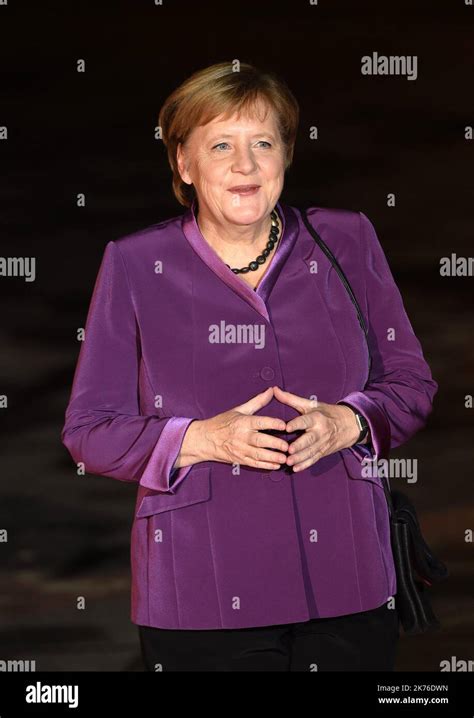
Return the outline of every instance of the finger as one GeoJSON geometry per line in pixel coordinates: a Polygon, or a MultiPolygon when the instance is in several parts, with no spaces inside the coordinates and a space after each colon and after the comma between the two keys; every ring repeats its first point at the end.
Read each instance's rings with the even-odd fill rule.
{"type": "Polygon", "coordinates": [[[244,464],[253,468],[265,470],[278,470],[281,468],[280,464],[271,463],[267,462],[263,462],[263,461],[255,463],[250,457],[245,457],[244,464]]]}
{"type": "Polygon", "coordinates": [[[297,473],[306,469],[315,464],[321,457],[319,456],[315,456],[317,457],[312,457],[303,462],[293,466],[293,471],[297,473]]]}
{"type": "Polygon", "coordinates": [[[303,470],[316,463],[322,458],[327,455],[329,448],[330,448],[328,444],[318,448],[314,448],[312,454],[304,460],[297,463],[293,465],[293,471],[297,472],[303,470]]]}
{"type": "Polygon", "coordinates": [[[301,430],[305,431],[309,429],[313,426],[314,421],[314,417],[310,414],[304,414],[294,418],[286,423],[286,431],[291,432],[301,430]]]}
{"type": "Polygon", "coordinates": [[[273,388],[269,387],[264,391],[254,396],[246,402],[234,408],[236,410],[244,414],[248,415],[252,415],[265,406],[273,399],[273,388]]]}
{"type": "Polygon", "coordinates": [[[278,469],[282,467],[280,466],[286,462],[286,455],[276,453],[272,451],[257,447],[249,446],[247,448],[247,453],[244,460],[250,465],[256,468],[263,468],[278,469]],[[283,457],[281,461],[277,458],[280,456],[283,457]]]}
{"type": "Polygon", "coordinates": [[[317,407],[317,401],[305,398],[281,389],[276,384],[273,388],[275,398],[282,403],[284,403],[303,413],[313,410],[317,407]]]}
{"type": "Polygon", "coordinates": [[[275,449],[277,451],[284,452],[286,461],[286,454],[289,450],[289,443],[281,438],[275,437],[269,434],[259,432],[255,432],[251,434],[251,439],[250,441],[251,445],[261,448],[275,449]]]}
{"type": "Polygon", "coordinates": [[[278,431],[286,431],[286,423],[284,420],[274,417],[264,416],[258,415],[256,416],[252,416],[250,423],[252,430],[257,431],[273,430],[278,431]]]}
{"type": "Polygon", "coordinates": [[[289,456],[296,456],[296,454],[309,448],[314,448],[317,442],[319,437],[313,432],[309,432],[304,434],[294,441],[290,442],[288,452],[289,456]]]}
{"type": "Polygon", "coordinates": [[[303,449],[292,455],[288,456],[286,460],[286,464],[290,466],[295,466],[305,461],[315,455],[316,451],[317,451],[316,447],[313,445],[303,449]]]}
{"type": "MultiPolygon", "coordinates": [[[[286,454],[275,451],[270,450],[260,447],[253,447],[253,452],[251,454],[255,460],[278,464],[280,466],[287,463],[286,462],[287,457],[286,454]]],[[[249,451],[251,451],[252,447],[249,447],[249,451]]]]}

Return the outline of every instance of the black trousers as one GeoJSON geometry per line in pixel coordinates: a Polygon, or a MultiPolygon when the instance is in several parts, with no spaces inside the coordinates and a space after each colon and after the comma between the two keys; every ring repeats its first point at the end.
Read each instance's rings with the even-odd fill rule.
{"type": "Polygon", "coordinates": [[[142,657],[146,670],[159,671],[393,671],[399,637],[399,620],[396,608],[389,608],[384,604],[373,610],[331,618],[314,619],[306,622],[236,629],[196,630],[174,630],[142,626],[138,626],[142,657]]]}

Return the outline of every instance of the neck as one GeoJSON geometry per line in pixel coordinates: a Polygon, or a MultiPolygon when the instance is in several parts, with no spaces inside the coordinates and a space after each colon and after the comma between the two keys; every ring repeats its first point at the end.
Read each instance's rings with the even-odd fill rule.
{"type": "MultiPolygon", "coordinates": [[[[260,222],[250,225],[234,225],[230,226],[225,223],[217,223],[204,215],[196,207],[195,216],[201,233],[208,243],[225,262],[232,266],[239,266],[244,265],[255,258],[265,247],[269,237],[272,221],[269,215],[264,217],[260,222]]],[[[282,224],[276,209],[277,221],[279,229],[279,241],[281,237],[282,224]]]]}

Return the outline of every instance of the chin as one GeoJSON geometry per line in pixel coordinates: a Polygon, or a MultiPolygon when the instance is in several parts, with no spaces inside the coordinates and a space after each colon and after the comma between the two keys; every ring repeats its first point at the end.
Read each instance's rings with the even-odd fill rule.
{"type": "Polygon", "coordinates": [[[242,223],[250,223],[258,221],[270,211],[268,203],[256,198],[246,198],[240,205],[227,204],[225,207],[225,213],[235,221],[239,221],[242,223]]]}

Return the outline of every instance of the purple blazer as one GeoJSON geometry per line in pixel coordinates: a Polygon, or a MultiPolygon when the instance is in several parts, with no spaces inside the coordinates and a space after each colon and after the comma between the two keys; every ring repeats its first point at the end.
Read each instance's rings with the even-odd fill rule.
{"type": "MultiPolygon", "coordinates": [[[[352,303],[334,268],[303,225],[298,209],[277,203],[284,230],[281,241],[256,291],[230,270],[202,236],[195,218],[196,204],[180,215],[107,243],[91,301],[61,438],[75,462],[83,462],[86,472],[138,484],[131,536],[131,621],[137,624],[172,629],[228,629],[307,621],[312,618],[337,616],[374,609],[396,594],[397,587],[389,531],[388,511],[379,470],[366,477],[361,463],[367,453],[383,459],[425,425],[437,389],[373,226],[363,212],[315,207],[308,210],[309,220],[340,262],[360,304],[368,327],[373,366],[369,377],[367,345],[352,303]],[[193,419],[204,419],[239,405],[275,383],[293,393],[328,403],[347,401],[367,417],[373,446],[343,449],[294,474],[289,467],[271,471],[210,461],[172,470],[186,430],[193,419]]],[[[274,399],[258,413],[290,420],[299,413],[274,399]]],[[[299,433],[280,434],[291,442],[299,433]]]]}

